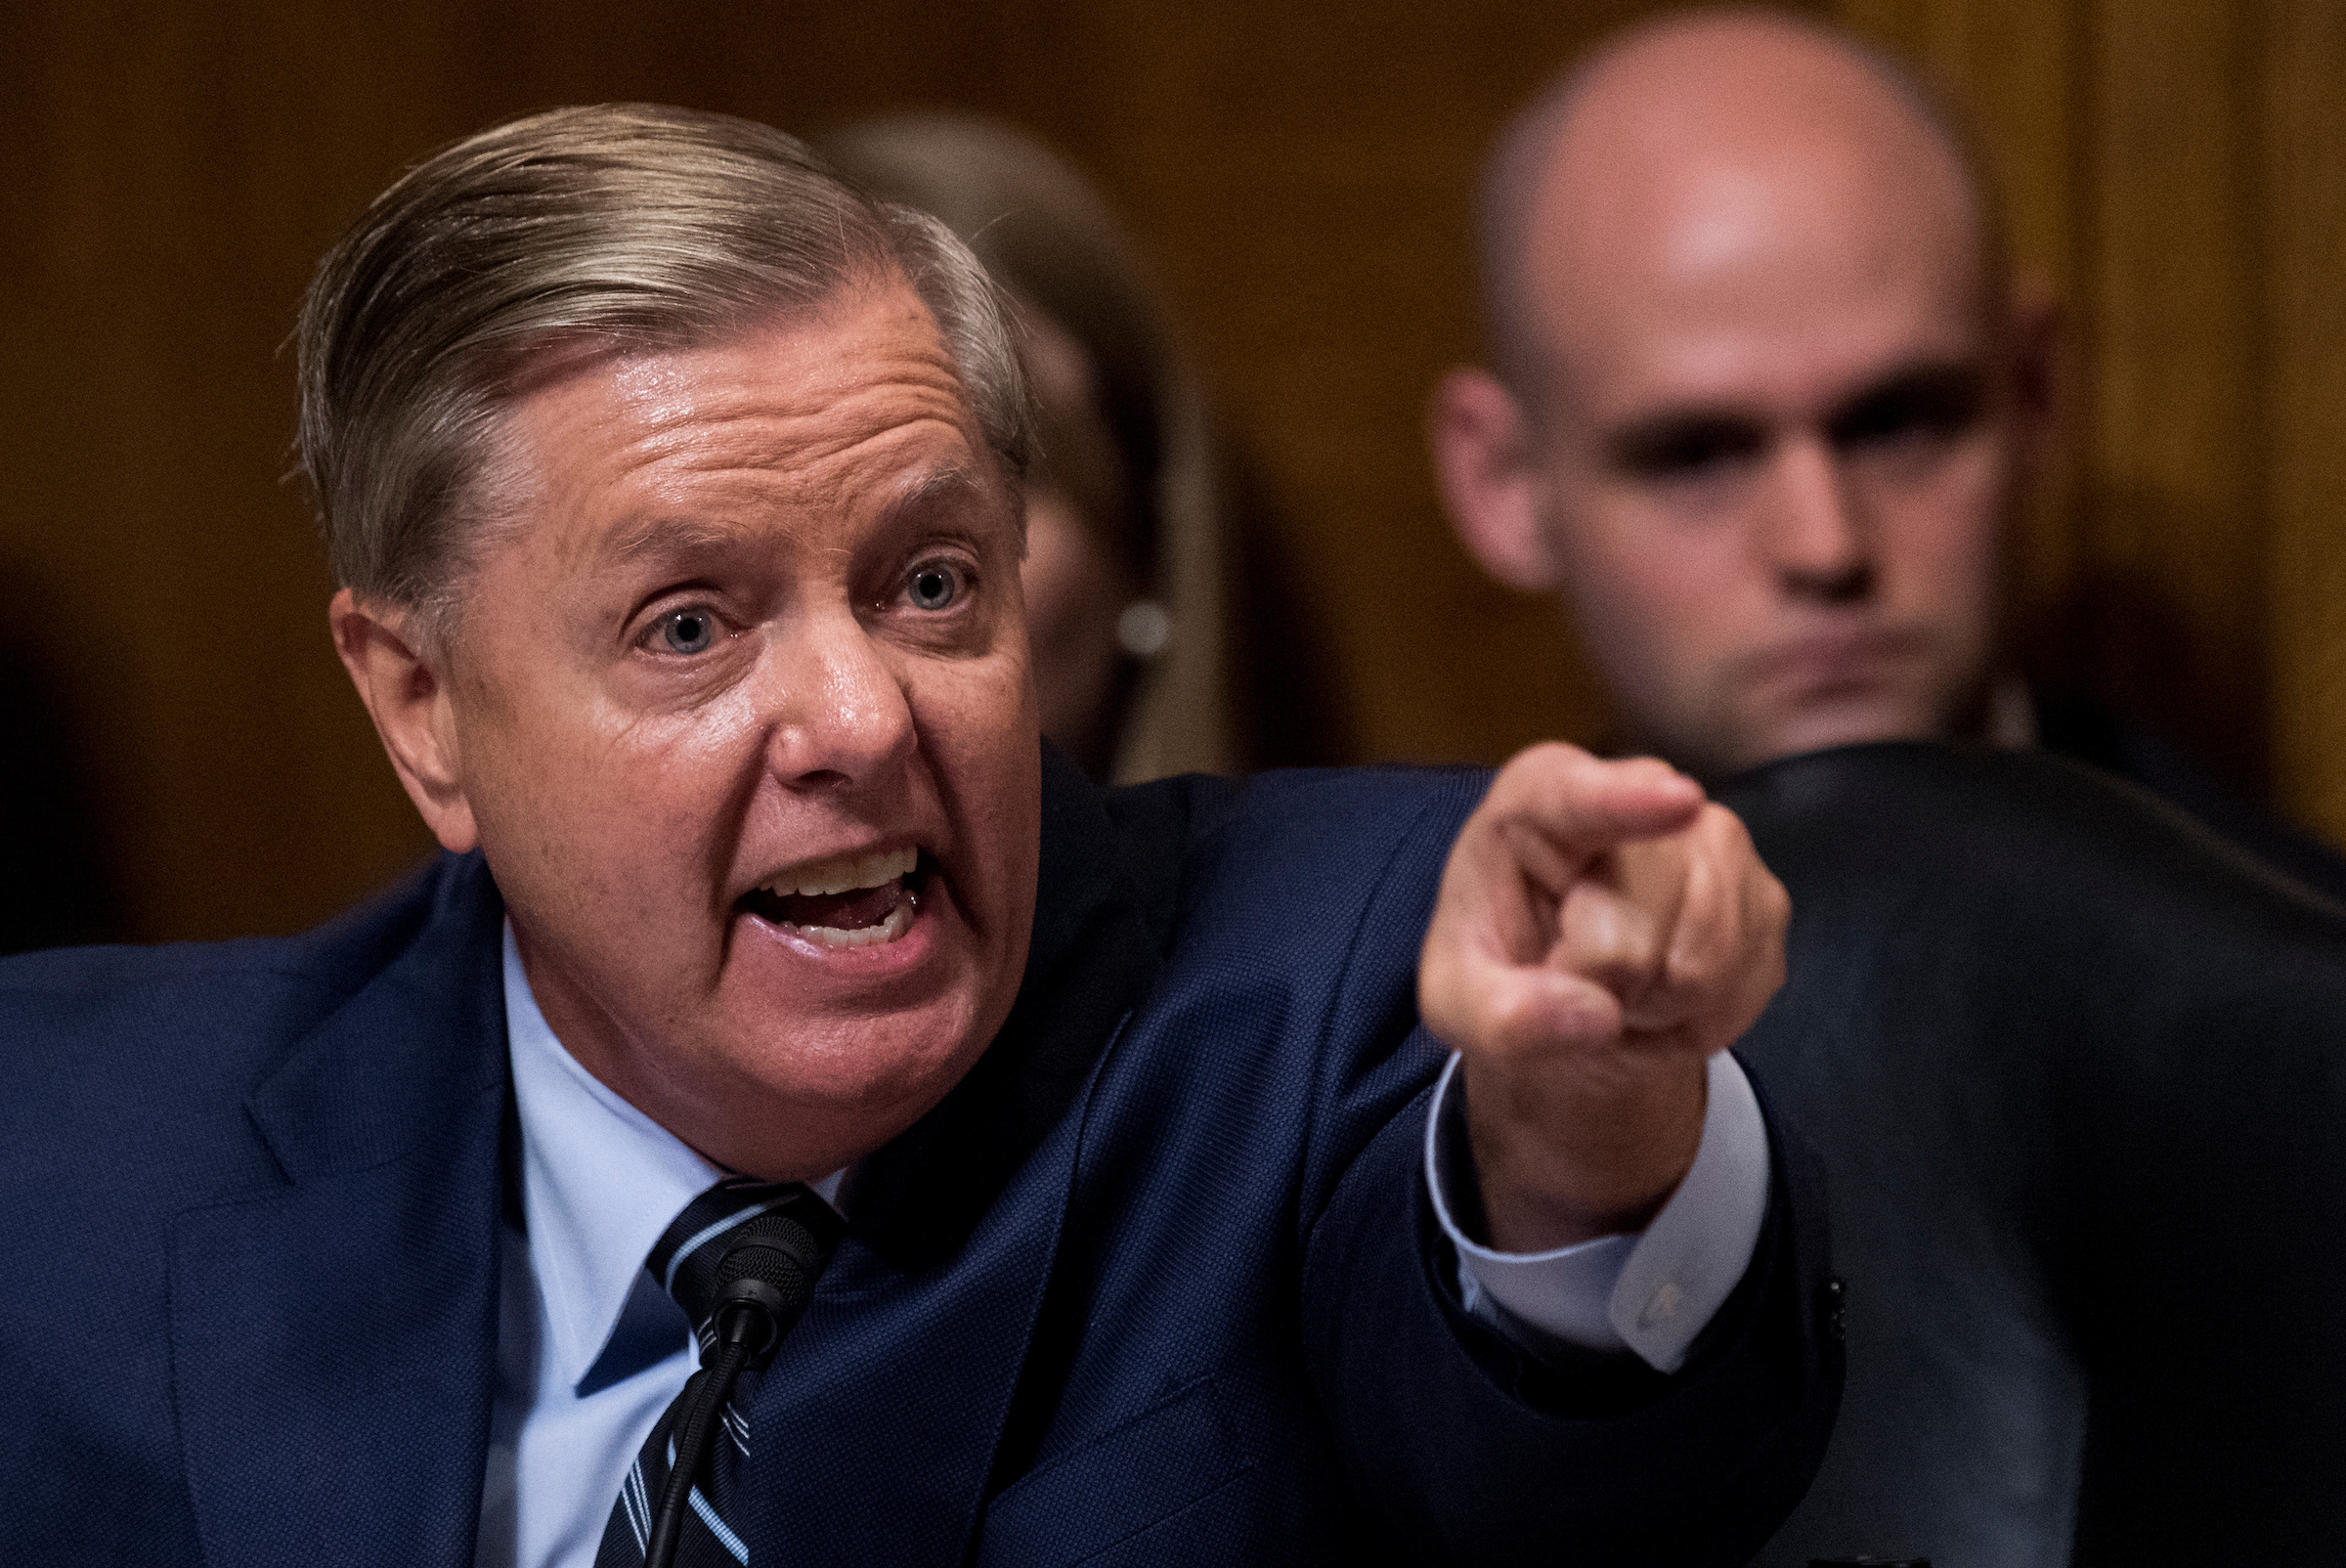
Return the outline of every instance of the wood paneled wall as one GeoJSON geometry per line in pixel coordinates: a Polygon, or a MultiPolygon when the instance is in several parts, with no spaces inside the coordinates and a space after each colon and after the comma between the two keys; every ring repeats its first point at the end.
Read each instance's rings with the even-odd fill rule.
{"type": "Polygon", "coordinates": [[[2053,658],[2166,727],[2175,739],[2334,841],[2346,841],[2346,6],[2324,0],[1842,0],[1841,19],[1933,72],[1971,111],[2003,186],[2018,255],[2065,300],[2075,346],[2069,451],[2047,500],[2026,521],[2018,552],[2027,599],[2053,658]]]}
{"type": "MultiPolygon", "coordinates": [[[[1420,405],[1436,374],[1476,351],[1467,212],[1474,164],[1505,114],[1580,45],[1651,7],[1637,3],[1262,6],[1238,0],[865,0],[865,4],[245,0],[142,7],[24,0],[0,21],[0,123],[9,132],[0,264],[1,634],[18,678],[57,682],[79,719],[57,770],[85,776],[137,936],[296,929],[378,883],[426,849],[326,644],[326,570],[298,490],[283,484],[293,398],[284,339],[310,262],[369,196],[416,153],[508,112],[566,101],[648,97],[745,113],[804,131],[870,110],[942,105],[1013,117],[1052,139],[1097,178],[1154,256],[1225,412],[1257,459],[1307,627],[1328,660],[1329,725],[1350,757],[1494,758],[1540,734],[1592,735],[1602,714],[1586,673],[1564,652],[1553,610],[1484,584],[1448,539],[1422,454],[1420,405]]],[[[2331,273],[2346,234],[2346,5],[2091,0],[1846,0],[1838,14],[1941,73],[1974,109],[2003,176],[2020,253],[2067,295],[2087,340],[2075,457],[2020,552],[2030,602],[2059,612],[2078,583],[2112,584],[2145,618],[2104,617],[2071,651],[2108,667],[2333,836],[2346,837],[2345,544],[2332,521],[2346,493],[2346,319],[2331,273]]]]}

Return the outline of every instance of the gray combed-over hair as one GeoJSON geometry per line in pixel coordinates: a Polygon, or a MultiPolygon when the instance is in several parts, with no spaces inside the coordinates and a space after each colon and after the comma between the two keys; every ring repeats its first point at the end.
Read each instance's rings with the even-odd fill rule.
{"type": "Polygon", "coordinates": [[[1023,471],[1033,442],[1031,401],[1002,296],[968,247],[933,217],[872,198],[829,170],[797,140],[754,121],[659,106],[620,104],[555,109],[500,124],[436,152],[382,193],[323,259],[303,304],[296,337],[301,397],[298,457],[315,493],[336,581],[359,594],[414,611],[426,639],[452,632],[457,594],[485,528],[497,520],[493,464],[500,413],[540,349],[584,343],[622,352],[672,349],[709,341],[776,312],[812,306],[857,279],[902,274],[934,316],[984,438],[1014,476],[1023,471]]]}

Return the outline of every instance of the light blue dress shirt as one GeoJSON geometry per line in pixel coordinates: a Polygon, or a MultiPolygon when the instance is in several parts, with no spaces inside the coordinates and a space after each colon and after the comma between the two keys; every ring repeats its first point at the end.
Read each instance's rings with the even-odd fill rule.
{"type": "Polygon", "coordinates": [[[1465,1154],[1463,1117],[1452,1109],[1451,1089],[1460,1061],[1455,1054],[1438,1081],[1426,1134],[1427,1176],[1436,1216],[1457,1252],[1460,1296],[1467,1309],[1535,1352],[1545,1335],[1596,1351],[1630,1350],[1659,1371],[1673,1373],[1745,1273],[1764,1220],[1770,1172],[1765,1127],[1750,1083],[1733,1058],[1722,1052],[1709,1060],[1705,1124],[1695,1160],[1675,1192],[1641,1234],[1611,1236],[1543,1253],[1502,1253],[1468,1239],[1451,1215],[1442,1175],[1465,1154]]]}
{"type": "MultiPolygon", "coordinates": [[[[507,1225],[502,1238],[498,1370],[476,1558],[477,1568],[590,1568],[621,1483],[642,1442],[697,1365],[689,1325],[641,1266],[655,1241],[688,1202],[725,1174],[586,1071],[555,1038],[534,1000],[508,926],[503,938],[503,986],[513,1082],[521,1130],[523,1229],[507,1225]]],[[[1455,1058],[1440,1079],[1427,1128],[1427,1160],[1437,1213],[1458,1250],[1460,1286],[1469,1309],[1535,1350],[1542,1335],[1607,1351],[1628,1347],[1664,1372],[1673,1371],[1748,1266],[1766,1205],[1767,1155],[1764,1126],[1742,1071],[1724,1054],[1713,1060],[1705,1130],[1693,1169],[1648,1230],[1542,1254],[1502,1254],[1475,1244],[1454,1226],[1439,1172],[1464,1146],[1451,1089],[1455,1058]]],[[[816,1186],[833,1200],[842,1172],[816,1186]]]]}

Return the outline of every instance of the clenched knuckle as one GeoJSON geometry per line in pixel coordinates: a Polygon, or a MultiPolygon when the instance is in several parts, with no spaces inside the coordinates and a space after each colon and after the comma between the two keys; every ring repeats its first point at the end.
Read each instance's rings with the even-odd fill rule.
{"type": "Polygon", "coordinates": [[[1673,989],[1695,995],[1708,994],[1717,989],[1728,969],[1719,954],[1705,947],[1673,955],[1665,978],[1673,989]]]}

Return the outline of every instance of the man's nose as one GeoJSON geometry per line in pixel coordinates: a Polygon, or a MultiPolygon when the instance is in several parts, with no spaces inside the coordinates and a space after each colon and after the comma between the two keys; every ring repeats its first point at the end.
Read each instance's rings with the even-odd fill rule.
{"type": "Polygon", "coordinates": [[[1818,436],[1803,435],[1785,441],[1777,450],[1759,543],[1780,587],[1788,596],[1832,603],[1863,600],[1875,587],[1871,521],[1850,483],[1846,463],[1828,441],[1818,436]]]}
{"type": "Polygon", "coordinates": [[[775,706],[768,736],[769,768],[788,788],[812,791],[869,786],[885,780],[914,747],[915,725],[907,696],[891,660],[852,614],[846,611],[795,629],[770,655],[774,668],[766,677],[767,700],[775,706]]]}

